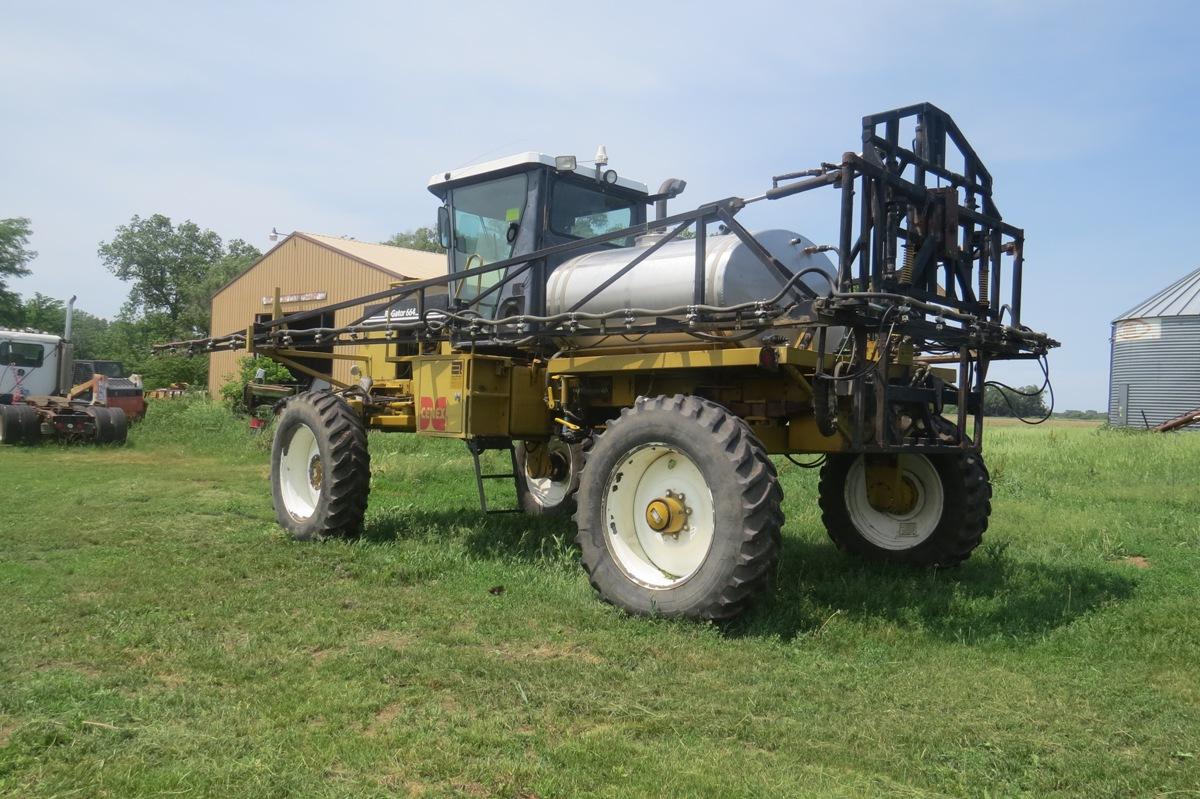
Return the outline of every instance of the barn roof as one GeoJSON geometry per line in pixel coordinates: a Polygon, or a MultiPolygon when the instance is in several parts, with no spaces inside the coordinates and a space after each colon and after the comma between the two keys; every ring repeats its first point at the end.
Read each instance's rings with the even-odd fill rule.
{"type": "Polygon", "coordinates": [[[410,279],[426,279],[447,274],[447,259],[445,255],[384,244],[379,244],[312,233],[296,232],[292,236],[311,240],[326,247],[337,250],[358,260],[366,262],[392,272],[398,276],[410,279]]]}
{"type": "Polygon", "coordinates": [[[1200,315],[1200,270],[1198,268],[1116,318],[1114,322],[1130,319],[1200,315]]]}
{"type": "Polygon", "coordinates": [[[285,237],[241,272],[214,292],[214,297],[227,289],[290,240],[297,239],[343,254],[355,261],[405,280],[422,280],[446,275],[448,268],[446,255],[428,252],[385,244],[378,244],[326,235],[295,231],[285,237]]]}

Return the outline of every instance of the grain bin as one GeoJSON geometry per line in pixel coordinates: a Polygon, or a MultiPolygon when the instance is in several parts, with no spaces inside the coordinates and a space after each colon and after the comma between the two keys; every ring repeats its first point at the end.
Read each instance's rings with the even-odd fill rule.
{"type": "Polygon", "coordinates": [[[1200,269],[1197,269],[1115,319],[1112,325],[1108,420],[1113,426],[1152,427],[1200,407],[1200,269]]]}

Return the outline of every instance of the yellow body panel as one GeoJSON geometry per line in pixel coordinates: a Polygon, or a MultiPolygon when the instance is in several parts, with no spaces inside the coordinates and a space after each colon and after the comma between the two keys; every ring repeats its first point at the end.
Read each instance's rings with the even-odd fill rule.
{"type": "Polygon", "coordinates": [[[777,345],[764,368],[762,348],[707,348],[563,356],[546,362],[516,363],[509,357],[455,351],[444,342],[433,355],[390,355],[388,345],[360,346],[355,355],[374,379],[373,394],[395,396],[387,412],[370,416],[366,421],[372,428],[462,439],[480,438],[545,439],[553,434],[558,425],[573,426],[566,409],[590,408],[602,416],[633,404],[638,396],[679,393],[704,395],[742,415],[771,453],[815,453],[843,451],[849,443],[841,433],[826,437],[819,432],[811,408],[811,382],[818,361],[814,351],[777,345]],[[411,380],[382,376],[410,373],[411,380]]]}
{"type": "Polygon", "coordinates": [[[412,363],[412,395],[415,408],[416,430],[419,434],[454,438],[505,437],[524,439],[546,438],[551,433],[551,420],[544,394],[544,370],[533,366],[513,363],[509,357],[451,353],[398,359],[412,363]]]}

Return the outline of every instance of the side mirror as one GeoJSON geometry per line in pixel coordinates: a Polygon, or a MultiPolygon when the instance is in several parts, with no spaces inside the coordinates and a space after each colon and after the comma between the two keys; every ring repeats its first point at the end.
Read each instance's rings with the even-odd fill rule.
{"type": "Polygon", "coordinates": [[[445,249],[449,250],[450,246],[450,221],[448,208],[444,205],[438,208],[437,217],[437,228],[439,244],[445,249]]]}

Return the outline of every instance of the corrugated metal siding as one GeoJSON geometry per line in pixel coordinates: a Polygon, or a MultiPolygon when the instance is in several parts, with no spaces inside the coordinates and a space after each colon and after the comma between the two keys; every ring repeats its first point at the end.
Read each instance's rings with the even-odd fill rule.
{"type": "Polygon", "coordinates": [[[1168,317],[1160,319],[1161,337],[1156,339],[1121,341],[1115,339],[1115,324],[1110,370],[1109,423],[1120,426],[1119,409],[1123,386],[1128,386],[1128,409],[1125,424],[1132,427],[1153,426],[1200,407],[1200,316],[1168,317]]]}
{"type": "MultiPolygon", "coordinates": [[[[212,308],[212,335],[224,335],[247,328],[257,314],[271,312],[271,305],[262,303],[262,297],[273,297],[275,288],[279,286],[283,295],[325,291],[327,298],[319,301],[285,303],[285,313],[307,310],[386,289],[396,281],[395,276],[300,238],[290,238],[215,296],[212,308]]],[[[219,389],[235,372],[241,352],[222,352],[210,354],[209,391],[215,396],[219,389]]],[[[336,312],[335,325],[349,324],[362,313],[361,308],[348,308],[336,312]]],[[[335,378],[348,382],[351,362],[335,360],[333,372],[335,378]]]]}

